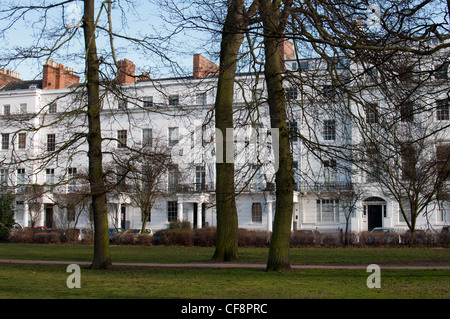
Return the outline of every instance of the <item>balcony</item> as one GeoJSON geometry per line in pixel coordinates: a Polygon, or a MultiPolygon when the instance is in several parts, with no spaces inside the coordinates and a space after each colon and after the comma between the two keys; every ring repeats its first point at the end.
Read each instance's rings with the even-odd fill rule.
{"type": "Polygon", "coordinates": [[[169,193],[193,193],[210,192],[214,192],[215,190],[214,183],[210,182],[211,183],[179,183],[175,185],[169,185],[167,189],[169,193]]]}
{"type": "Polygon", "coordinates": [[[344,191],[349,191],[353,190],[353,184],[350,182],[337,181],[333,182],[320,182],[306,183],[302,184],[297,187],[299,191],[303,191],[305,192],[309,191],[316,192],[323,192],[344,191]]]}

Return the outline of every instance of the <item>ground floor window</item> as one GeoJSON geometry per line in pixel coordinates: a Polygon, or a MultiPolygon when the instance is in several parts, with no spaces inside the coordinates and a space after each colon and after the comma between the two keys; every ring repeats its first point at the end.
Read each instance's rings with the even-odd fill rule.
{"type": "Polygon", "coordinates": [[[177,211],[177,201],[168,201],[167,204],[167,212],[168,220],[169,222],[176,221],[178,212],[177,211]]]}
{"type": "Polygon", "coordinates": [[[252,222],[256,222],[258,223],[262,222],[262,207],[261,203],[257,202],[256,202],[252,204],[252,222]]]}
{"type": "Polygon", "coordinates": [[[338,200],[328,199],[320,199],[322,200],[317,200],[317,222],[339,222],[339,202],[338,200]]]}

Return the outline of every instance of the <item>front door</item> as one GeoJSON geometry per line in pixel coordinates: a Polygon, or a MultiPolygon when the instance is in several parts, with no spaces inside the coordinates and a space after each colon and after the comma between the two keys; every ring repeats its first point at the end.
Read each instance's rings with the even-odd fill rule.
{"type": "Polygon", "coordinates": [[[53,228],[53,204],[45,204],[45,226],[48,228],[53,228]]]}
{"type": "Polygon", "coordinates": [[[198,215],[198,205],[199,204],[195,203],[193,205],[193,228],[196,229],[197,227],[198,217],[197,213],[198,215]]]}
{"type": "Polygon", "coordinates": [[[376,227],[382,227],[382,205],[369,205],[367,206],[368,214],[368,230],[370,231],[374,229],[376,227]]]}

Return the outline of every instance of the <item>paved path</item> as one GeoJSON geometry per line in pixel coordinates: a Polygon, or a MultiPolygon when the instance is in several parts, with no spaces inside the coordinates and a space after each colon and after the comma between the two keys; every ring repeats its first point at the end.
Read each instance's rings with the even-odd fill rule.
{"type": "MultiPolygon", "coordinates": [[[[115,262],[112,266],[123,267],[149,267],[172,268],[223,269],[243,268],[260,269],[266,269],[266,263],[216,263],[208,262],[175,264],[157,263],[119,263],[115,262]]],[[[55,261],[33,260],[16,260],[0,259],[0,264],[19,264],[42,265],[65,265],[76,264],[80,266],[89,266],[92,262],[66,261],[55,261]]],[[[291,269],[297,270],[300,269],[337,269],[360,270],[366,270],[368,265],[364,264],[356,265],[339,265],[327,264],[323,265],[309,264],[291,264],[291,269]]],[[[450,264],[441,264],[437,263],[435,264],[380,264],[380,269],[450,269],[450,264]]]]}

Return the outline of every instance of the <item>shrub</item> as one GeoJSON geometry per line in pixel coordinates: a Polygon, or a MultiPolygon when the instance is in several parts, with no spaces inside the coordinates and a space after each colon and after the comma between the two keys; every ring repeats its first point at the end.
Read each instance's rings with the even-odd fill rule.
{"type": "Polygon", "coordinates": [[[152,244],[152,235],[148,234],[138,234],[134,239],[134,244],[139,245],[151,246],[152,244]]]}
{"type": "Polygon", "coordinates": [[[153,243],[163,245],[172,245],[193,246],[194,244],[194,234],[191,230],[185,229],[169,229],[167,230],[158,231],[155,236],[153,243]]]}
{"type": "Polygon", "coordinates": [[[9,241],[12,243],[32,243],[33,241],[33,229],[29,228],[23,228],[25,229],[21,229],[13,230],[10,234],[9,241]]]}
{"type": "Polygon", "coordinates": [[[177,221],[179,220],[170,222],[168,230],[190,230],[191,228],[191,223],[187,221],[177,221]]]}
{"type": "Polygon", "coordinates": [[[39,232],[34,234],[33,241],[35,243],[46,244],[50,244],[59,243],[60,241],[60,234],[56,232],[39,232]]]}
{"type": "Polygon", "coordinates": [[[216,228],[212,227],[208,227],[204,228],[196,229],[194,232],[195,245],[205,247],[212,247],[216,245],[216,228]]]}
{"type": "Polygon", "coordinates": [[[318,243],[319,236],[320,236],[318,232],[295,231],[291,233],[291,237],[290,241],[291,243],[291,247],[294,247],[314,245],[318,243]]]}
{"type": "Polygon", "coordinates": [[[242,229],[238,229],[238,246],[241,247],[266,247],[269,245],[270,241],[270,234],[268,231],[250,230],[242,229]]]}
{"type": "Polygon", "coordinates": [[[134,243],[134,234],[122,234],[118,239],[118,244],[123,245],[133,245],[134,243]]]}

